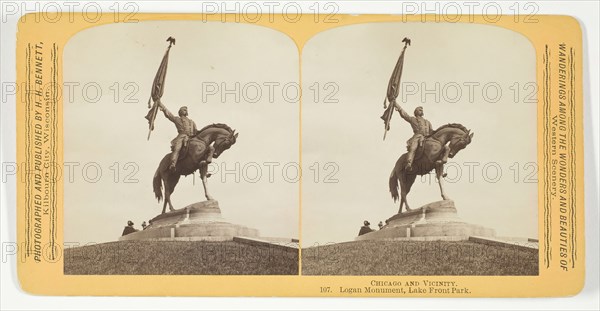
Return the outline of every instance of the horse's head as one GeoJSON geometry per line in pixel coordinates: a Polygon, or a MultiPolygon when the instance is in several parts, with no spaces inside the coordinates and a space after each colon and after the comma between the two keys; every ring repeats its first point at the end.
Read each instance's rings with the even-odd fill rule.
{"type": "Polygon", "coordinates": [[[470,133],[470,130],[466,130],[468,131],[463,135],[453,137],[450,141],[449,146],[450,150],[448,155],[451,159],[452,158],[461,150],[471,143],[472,138],[474,135],[474,133],[470,133]]]}
{"type": "Polygon", "coordinates": [[[221,155],[220,154],[229,149],[235,143],[239,133],[235,133],[235,130],[231,131],[231,132],[224,135],[221,135],[216,138],[214,142],[214,146],[215,150],[213,154],[213,158],[217,158],[221,155]]]}

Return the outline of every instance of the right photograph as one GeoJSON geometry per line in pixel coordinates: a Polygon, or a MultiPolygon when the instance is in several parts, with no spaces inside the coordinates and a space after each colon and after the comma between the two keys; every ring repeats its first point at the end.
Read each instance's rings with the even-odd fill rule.
{"type": "Polygon", "coordinates": [[[301,275],[539,275],[538,177],[537,154],[537,113],[536,60],[534,45],[520,33],[494,26],[466,23],[369,23],[335,28],[313,36],[302,49],[302,98],[301,139],[303,176],[301,190],[301,275]]]}

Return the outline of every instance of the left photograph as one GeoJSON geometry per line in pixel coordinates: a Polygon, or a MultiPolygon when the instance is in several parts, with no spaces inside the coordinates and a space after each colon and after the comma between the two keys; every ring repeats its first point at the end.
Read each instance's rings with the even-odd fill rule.
{"type": "Polygon", "coordinates": [[[262,26],[228,23],[193,21],[157,21],[93,27],[75,34],[66,45],[63,60],[65,92],[64,105],[64,156],[66,177],[64,183],[64,273],[70,275],[298,275],[299,223],[299,54],[295,43],[284,34],[262,26]]]}

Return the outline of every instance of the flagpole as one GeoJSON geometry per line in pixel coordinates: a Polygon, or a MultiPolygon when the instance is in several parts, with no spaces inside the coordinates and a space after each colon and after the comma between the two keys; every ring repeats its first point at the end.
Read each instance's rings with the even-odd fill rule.
{"type": "MultiPolygon", "coordinates": [[[[149,132],[147,138],[148,142],[149,141],[153,128],[154,124],[154,120],[155,120],[157,113],[157,111],[156,106],[153,110],[153,113],[151,119],[152,120],[150,125],[149,128],[149,132]]],[[[157,106],[155,101],[154,105],[157,106]]]]}
{"type": "MultiPolygon", "coordinates": [[[[389,112],[384,116],[386,117],[384,125],[384,132],[383,141],[386,138],[389,126],[394,109],[393,103],[397,97],[398,94],[393,94],[400,91],[394,92],[390,92],[390,89],[393,88],[393,84],[395,75],[398,74],[398,81],[397,90],[399,90],[400,81],[402,73],[403,65],[404,59],[403,61],[405,51],[407,46],[411,44],[411,39],[405,38],[401,41],[405,43],[399,59],[393,72],[388,85],[388,93],[386,98],[389,104],[387,108],[389,112]],[[393,101],[388,100],[391,97],[393,97],[393,101]],[[400,72],[396,72],[397,69],[400,72]]],[[[385,105],[385,99],[384,102],[384,108],[386,108],[385,105]]]]}
{"type": "MultiPolygon", "coordinates": [[[[167,49],[163,58],[163,61],[159,67],[159,72],[158,72],[152,87],[153,88],[151,94],[149,101],[154,100],[155,94],[154,94],[156,86],[156,82],[160,75],[162,70],[165,70],[161,73],[163,74],[162,79],[162,83],[164,83],[164,75],[166,75],[166,60],[171,47],[175,44],[175,40],[173,37],[169,37],[166,41],[168,41],[169,45],[167,49]]],[[[156,97],[158,98],[154,101],[154,105],[152,107],[152,113],[149,120],[149,130],[147,140],[149,140],[154,127],[154,123],[156,116],[158,112],[158,103],[160,103],[160,96],[162,96],[162,90],[163,85],[160,85],[161,90],[156,97]]]]}
{"type": "Polygon", "coordinates": [[[390,110],[387,116],[387,119],[385,123],[385,126],[383,140],[385,141],[388,130],[389,123],[391,120],[391,115],[392,117],[394,107],[393,107],[391,103],[390,104],[387,110],[390,110]]]}

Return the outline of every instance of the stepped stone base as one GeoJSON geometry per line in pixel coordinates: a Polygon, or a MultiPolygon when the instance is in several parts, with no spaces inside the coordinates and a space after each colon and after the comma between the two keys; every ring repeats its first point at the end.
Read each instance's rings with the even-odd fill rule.
{"type": "Polygon", "coordinates": [[[240,225],[229,223],[221,216],[221,212],[217,201],[212,200],[192,204],[182,209],[159,215],[150,220],[150,225],[143,230],[119,237],[119,241],[138,240],[169,240],[210,241],[229,241],[236,237],[246,237],[255,238],[259,237],[259,230],[240,225]]]}
{"type": "Polygon", "coordinates": [[[403,213],[394,215],[386,221],[387,224],[381,229],[356,237],[355,241],[370,240],[405,240],[409,238],[425,238],[429,241],[434,240],[466,240],[469,236],[491,237],[495,237],[495,231],[492,229],[462,221],[458,215],[453,200],[445,200],[431,203],[419,208],[403,213]]]}

